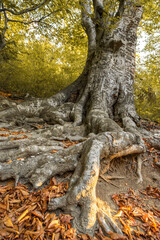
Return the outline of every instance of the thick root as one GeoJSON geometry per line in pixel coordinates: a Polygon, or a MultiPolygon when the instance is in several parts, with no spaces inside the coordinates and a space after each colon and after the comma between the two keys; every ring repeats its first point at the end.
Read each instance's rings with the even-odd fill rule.
{"type": "MultiPolygon", "coordinates": [[[[73,123],[65,123],[71,121],[73,112],[76,125],[81,124],[83,120],[84,108],[87,99],[82,97],[77,104],[69,103],[65,103],[60,106],[52,106],[52,100],[44,100],[51,101],[50,106],[45,108],[47,102],[38,102],[28,107],[27,114],[28,122],[33,121],[34,112],[37,110],[36,117],[54,124],[53,128],[50,126],[44,130],[37,130],[30,138],[29,133],[26,133],[26,138],[15,141],[17,142],[10,141],[12,136],[3,136],[0,146],[2,150],[0,154],[2,163],[0,163],[0,179],[5,180],[11,178],[15,178],[16,184],[19,179],[32,184],[34,188],[38,188],[50,178],[58,174],[62,174],[68,171],[74,171],[70,183],[68,191],[65,196],[51,200],[48,206],[48,210],[55,210],[60,208],[69,213],[74,217],[73,221],[73,225],[79,233],[87,233],[93,236],[98,224],[98,218],[100,224],[105,220],[107,231],[114,231],[121,233],[117,226],[108,215],[104,216],[100,215],[101,211],[97,205],[96,188],[100,170],[100,161],[103,160],[105,170],[107,170],[109,164],[113,159],[132,154],[139,154],[145,152],[145,147],[140,135],[137,129],[130,118],[123,119],[123,123],[130,132],[124,132],[122,128],[114,121],[110,118],[108,114],[96,108],[91,110],[86,113],[86,122],[88,133],[94,133],[99,135],[90,134],[87,140],[83,138],[85,130],[81,126],[75,127],[73,123]],[[62,138],[68,134],[68,138],[71,131],[74,139],[78,135],[82,136],[82,142],[65,149],[62,142],[57,144],[57,140],[62,138]],[[53,148],[56,152],[54,154],[50,153],[53,148]]],[[[3,112],[5,117],[16,112],[23,114],[25,110],[25,105],[18,105],[15,110],[3,112]]],[[[141,177],[141,167],[139,167],[138,176],[141,177]]],[[[101,171],[102,175],[106,171],[101,171]]]]}
{"type": "MultiPolygon", "coordinates": [[[[106,158],[111,160],[117,157],[135,153],[140,153],[145,151],[144,145],[138,146],[138,138],[134,135],[130,133],[120,132],[122,133],[103,133],[91,138],[85,142],[82,155],[80,160],[77,165],[74,173],[71,179],[70,184],[69,190],[65,196],[60,198],[51,200],[48,206],[49,210],[54,210],[60,208],[66,211],[71,213],[74,218],[73,223],[77,230],[81,233],[87,233],[93,236],[97,223],[97,212],[99,211],[96,202],[96,186],[99,174],[100,166],[100,160],[106,158]]],[[[113,227],[108,229],[113,232],[113,227]]]]}
{"type": "Polygon", "coordinates": [[[123,130],[117,123],[107,116],[109,115],[105,113],[105,112],[98,109],[94,109],[89,112],[87,119],[87,124],[90,132],[93,132],[97,134],[97,133],[102,132],[122,132],[123,130]]]}
{"type": "Polygon", "coordinates": [[[64,146],[62,142],[60,147],[59,145],[60,143],[56,141],[48,140],[42,137],[36,140],[35,139],[29,140],[28,139],[24,142],[14,143],[12,142],[5,145],[5,141],[1,146],[2,150],[1,155],[5,161],[5,163],[0,163],[0,179],[5,180],[11,178],[15,178],[17,183],[18,179],[25,180],[25,182],[30,182],[34,188],[37,188],[47,181],[50,178],[58,174],[62,174],[68,171],[73,171],[77,164],[80,152],[82,151],[83,143],[80,143],[67,149],[64,149],[65,145],[64,146]],[[54,153],[55,154],[50,153],[53,149],[58,152],[54,153]],[[8,148],[12,149],[8,153],[8,148]]]}
{"type": "Polygon", "coordinates": [[[67,192],[66,196],[59,199],[53,199],[49,204],[49,210],[54,210],[58,208],[62,208],[66,211],[72,212],[71,213],[74,218],[73,224],[80,233],[84,233],[85,232],[91,235],[94,233],[96,225],[96,216],[97,212],[96,199],[96,195],[95,191],[98,178],[99,174],[100,164],[100,154],[103,147],[103,143],[98,139],[94,139],[90,138],[86,143],[84,147],[82,156],[71,179],[69,191],[67,192]]]}
{"type": "Polygon", "coordinates": [[[123,235],[122,231],[121,230],[117,225],[112,219],[112,218],[107,215],[104,211],[100,210],[97,215],[99,224],[102,228],[107,235],[110,231],[118,233],[122,235],[123,235]]]}

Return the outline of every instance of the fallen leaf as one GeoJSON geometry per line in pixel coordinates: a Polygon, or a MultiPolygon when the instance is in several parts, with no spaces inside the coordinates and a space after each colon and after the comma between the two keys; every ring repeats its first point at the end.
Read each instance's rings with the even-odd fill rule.
{"type": "Polygon", "coordinates": [[[51,228],[56,225],[56,226],[59,225],[60,225],[59,219],[53,219],[48,226],[48,228],[51,228]]]}
{"type": "Polygon", "coordinates": [[[109,231],[108,233],[110,237],[114,240],[126,240],[127,238],[127,237],[120,234],[109,231]]]}
{"type": "Polygon", "coordinates": [[[7,162],[5,163],[9,164],[13,162],[14,161],[10,160],[7,162]]]}
{"type": "Polygon", "coordinates": [[[58,150],[53,150],[49,153],[56,153],[57,151],[58,150]]]}
{"type": "Polygon", "coordinates": [[[9,227],[13,227],[13,224],[11,220],[8,216],[6,216],[3,221],[6,226],[9,227]]]}
{"type": "Polygon", "coordinates": [[[54,239],[55,240],[59,240],[60,236],[60,233],[56,233],[58,234],[55,234],[54,239]]]}
{"type": "Polygon", "coordinates": [[[44,218],[44,217],[40,211],[34,210],[36,211],[32,211],[31,213],[39,218],[43,220],[44,218]]]}
{"type": "Polygon", "coordinates": [[[0,204],[0,208],[6,210],[7,209],[6,205],[5,205],[1,203],[0,204]]]}
{"type": "Polygon", "coordinates": [[[18,222],[23,218],[29,213],[29,210],[28,209],[26,210],[18,217],[17,222],[18,222]]]}

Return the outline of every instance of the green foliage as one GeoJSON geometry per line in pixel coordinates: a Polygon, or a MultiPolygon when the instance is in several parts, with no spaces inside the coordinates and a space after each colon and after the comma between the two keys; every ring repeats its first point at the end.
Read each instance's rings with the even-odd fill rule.
{"type": "Polygon", "coordinates": [[[135,80],[135,100],[137,108],[137,110],[140,116],[159,122],[160,122],[160,79],[159,81],[160,71],[159,60],[158,56],[160,55],[160,50],[159,52],[157,48],[157,51],[154,52],[147,57],[146,61],[138,65],[137,72],[135,80]]]}
{"type": "MultiPolygon", "coordinates": [[[[60,1],[48,1],[46,5],[35,11],[18,16],[14,16],[7,11],[7,15],[14,20],[22,21],[26,23],[33,20],[41,19],[42,16],[50,16],[45,18],[45,22],[33,23],[29,25],[23,24],[20,22],[8,22],[8,28],[6,32],[6,37],[7,45],[0,54],[0,62],[2,66],[0,69],[0,85],[1,87],[10,91],[25,93],[27,92],[34,96],[41,97],[47,97],[52,95],[68,85],[76,79],[83,69],[85,62],[87,51],[87,40],[81,25],[81,20],[78,1],[60,1]]],[[[4,0],[5,7],[14,10],[14,12],[18,12],[23,9],[30,8],[36,4],[39,4],[39,1],[15,1],[4,0]],[[12,3],[15,6],[11,6],[12,3]]]]}
{"type": "Polygon", "coordinates": [[[41,37],[40,40],[29,41],[26,43],[23,42],[17,46],[20,51],[19,51],[14,58],[11,52],[9,52],[10,56],[7,55],[8,48],[3,50],[3,55],[9,57],[3,61],[2,67],[0,70],[0,86],[5,89],[11,92],[25,93],[29,93],[34,96],[39,97],[47,97],[52,95],[68,85],[75,80],[83,69],[85,63],[86,51],[86,45],[82,46],[76,47],[68,44],[64,46],[62,45],[58,47],[46,39],[41,37]]]}
{"type": "Polygon", "coordinates": [[[144,7],[143,21],[142,19],[139,29],[138,34],[140,40],[138,45],[141,46],[141,50],[137,51],[140,56],[138,57],[137,61],[137,65],[135,83],[135,100],[138,114],[143,117],[148,118],[155,121],[160,122],[160,79],[159,81],[160,75],[160,67],[159,63],[160,57],[160,44],[159,46],[160,38],[160,33],[159,16],[160,6],[158,0],[153,1],[151,0],[141,0],[144,7]]]}

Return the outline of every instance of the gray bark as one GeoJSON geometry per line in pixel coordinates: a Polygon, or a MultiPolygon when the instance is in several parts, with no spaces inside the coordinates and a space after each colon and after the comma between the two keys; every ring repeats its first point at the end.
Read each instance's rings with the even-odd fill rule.
{"type": "MultiPolygon", "coordinates": [[[[79,232],[88,233],[93,235],[97,224],[97,212],[101,212],[99,209],[96,198],[95,189],[100,170],[100,160],[106,166],[101,173],[104,174],[104,169],[107,171],[109,164],[112,159],[125,156],[131,154],[139,154],[144,152],[145,148],[142,138],[143,134],[150,136],[147,132],[139,128],[137,124],[139,122],[135,109],[133,97],[133,85],[135,65],[136,31],[142,15],[142,7],[136,6],[135,1],[120,1],[117,12],[110,11],[108,15],[105,12],[105,5],[107,1],[103,1],[97,0],[93,1],[94,13],[95,19],[91,18],[92,1],[88,0],[86,1],[81,1],[82,9],[82,22],[88,37],[88,56],[84,70],[80,77],[68,87],[49,99],[37,99],[16,105],[14,107],[9,104],[11,108],[5,109],[0,112],[2,122],[8,120],[12,121],[12,126],[16,116],[16,122],[24,124],[28,121],[28,125],[35,117],[54,125],[44,132],[39,131],[40,139],[35,133],[30,141],[26,140],[8,144],[7,139],[0,139],[1,156],[0,173],[0,178],[3,180],[13,177],[17,180],[24,179],[29,182],[36,188],[47,181],[51,177],[57,174],[61,174],[67,171],[74,171],[67,194],[64,197],[51,200],[49,204],[49,209],[54,210],[60,208],[70,212],[74,217],[74,225],[79,232]],[[52,148],[58,147],[53,140],[54,137],[60,138],[66,137],[74,139],[78,136],[84,141],[68,149],[60,149],[54,156],[47,152],[52,148]],[[17,157],[25,157],[23,161],[17,162],[17,157]],[[12,156],[13,162],[9,164],[5,164],[12,156]],[[116,20],[110,16],[119,16],[116,20]],[[31,155],[35,157],[33,162],[31,155]],[[5,155],[7,149],[8,155],[5,155]]],[[[112,221],[109,221],[113,228],[102,226],[106,229],[113,230],[118,229],[112,221]]],[[[142,180],[141,171],[141,166],[139,160],[138,175],[140,180],[142,180]]],[[[99,213],[99,219],[101,225],[103,223],[102,214],[99,213]]]]}

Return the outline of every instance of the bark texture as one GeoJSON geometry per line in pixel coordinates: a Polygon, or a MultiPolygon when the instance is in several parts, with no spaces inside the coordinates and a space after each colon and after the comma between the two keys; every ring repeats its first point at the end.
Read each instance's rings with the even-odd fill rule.
{"type": "MultiPolygon", "coordinates": [[[[71,213],[74,217],[73,223],[79,233],[87,233],[93,235],[97,225],[97,212],[99,223],[108,231],[120,231],[110,217],[101,212],[96,197],[96,186],[99,174],[103,175],[107,170],[112,159],[132,154],[139,154],[145,152],[145,147],[141,136],[150,137],[152,136],[139,126],[139,118],[136,113],[133,96],[133,84],[135,67],[136,33],[137,28],[142,16],[142,6],[136,5],[137,1],[123,0],[119,1],[114,11],[111,9],[106,13],[106,5],[108,1],[94,0],[81,1],[82,9],[82,23],[88,37],[88,56],[84,70],[78,79],[68,87],[49,99],[36,99],[19,104],[15,104],[7,102],[3,102],[0,113],[1,119],[1,128],[6,126],[7,122],[11,122],[7,127],[12,129],[14,125],[21,125],[25,128],[32,126],[37,122],[42,123],[46,122],[50,125],[44,130],[35,130],[31,136],[26,132],[27,138],[15,141],[10,141],[10,136],[0,138],[1,159],[0,168],[0,179],[4,180],[12,177],[18,180],[29,182],[36,188],[40,186],[53,176],[62,174],[68,171],[74,171],[69,186],[67,194],[63,197],[51,200],[49,204],[49,209],[54,210],[60,208],[71,213]],[[77,144],[66,149],[64,144],[58,141],[68,139],[73,142],[78,140],[77,144]],[[53,149],[58,150],[54,155],[49,152],[53,149]],[[92,3],[94,11],[94,19],[91,18],[92,10],[92,3]],[[104,214],[109,224],[103,222],[104,214]],[[12,162],[6,164],[11,158],[12,162]],[[19,157],[22,161],[18,161],[19,157]]],[[[141,171],[141,161],[138,159],[138,171],[139,181],[142,181],[141,171]]]]}

